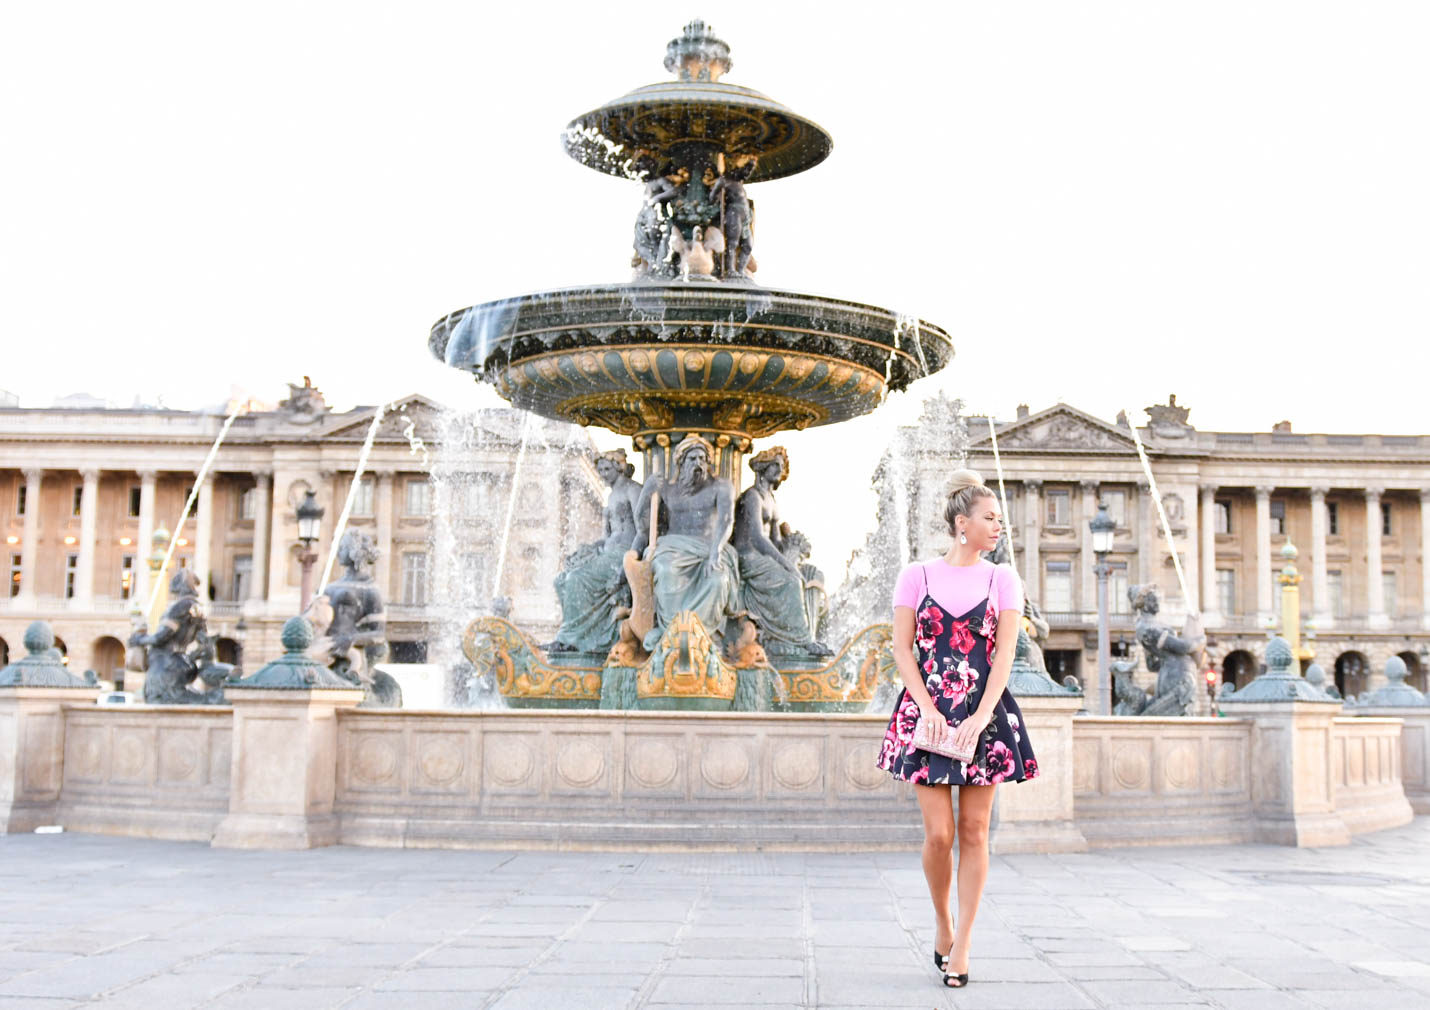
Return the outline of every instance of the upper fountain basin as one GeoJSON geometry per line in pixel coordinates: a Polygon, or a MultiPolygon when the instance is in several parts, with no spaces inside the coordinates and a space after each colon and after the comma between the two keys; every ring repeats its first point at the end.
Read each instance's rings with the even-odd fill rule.
{"type": "Polygon", "coordinates": [[[916,379],[943,368],[954,352],[948,333],[933,324],[873,306],[814,295],[741,286],[671,282],[579,287],[540,293],[478,305],[452,313],[432,326],[428,344],[435,357],[493,384],[514,405],[557,419],[604,426],[625,434],[666,429],[703,419],[701,425],[759,438],[778,430],[842,421],[875,410],[888,390],[902,390],[916,379]]]}

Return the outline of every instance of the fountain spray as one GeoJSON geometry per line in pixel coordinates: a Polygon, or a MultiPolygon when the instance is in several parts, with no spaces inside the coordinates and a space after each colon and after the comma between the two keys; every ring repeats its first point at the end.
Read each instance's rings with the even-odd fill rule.
{"type": "Polygon", "coordinates": [[[1128,423],[1129,428],[1143,468],[1149,483],[1149,488],[1171,556],[1184,601],[1190,602],[1192,597],[1188,591],[1187,582],[1158,487],[1136,425],[1128,423]]]}
{"type": "Polygon", "coordinates": [[[150,587],[150,595],[144,613],[151,613],[175,551],[180,541],[180,536],[184,524],[193,509],[200,488],[205,481],[228,430],[239,415],[248,411],[247,403],[240,403],[234,407],[223,423],[218,434],[200,468],[195,481],[186,500],[181,516],[176,524],[162,564],[150,587]]]}
{"type": "Polygon", "coordinates": [[[317,584],[319,588],[327,584],[334,564],[341,538],[350,515],[353,500],[365,470],[366,463],[374,442],[378,427],[391,405],[378,406],[361,448],[350,487],[334,529],[327,558],[321,578],[317,584]]]}

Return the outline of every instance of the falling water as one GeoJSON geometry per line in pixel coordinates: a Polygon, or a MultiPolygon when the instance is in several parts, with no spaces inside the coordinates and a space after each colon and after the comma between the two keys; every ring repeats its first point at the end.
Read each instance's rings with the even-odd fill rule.
{"type": "Polygon", "coordinates": [[[1182,598],[1190,609],[1193,598],[1189,592],[1184,572],[1158,487],[1136,425],[1128,424],[1143,468],[1149,483],[1149,491],[1156,509],[1182,594],[1182,598]]]}
{"type": "Polygon", "coordinates": [[[512,521],[514,516],[518,490],[530,436],[533,414],[524,412],[522,424],[520,443],[514,463],[505,519],[498,544],[495,569],[492,581],[492,599],[497,598],[500,594],[501,581],[509,543],[512,521]]]}
{"type": "Polygon", "coordinates": [[[332,535],[329,554],[317,587],[322,587],[328,584],[344,530],[348,521],[353,501],[365,469],[366,463],[374,442],[378,427],[389,408],[387,405],[379,405],[371,423],[359,454],[350,486],[332,535]]]}
{"type": "Polygon", "coordinates": [[[212,445],[199,470],[172,535],[161,567],[150,587],[150,594],[145,613],[151,613],[159,593],[174,553],[180,541],[180,533],[185,522],[190,515],[201,487],[205,481],[227,432],[237,417],[248,410],[246,404],[238,404],[225,419],[212,445]]]}

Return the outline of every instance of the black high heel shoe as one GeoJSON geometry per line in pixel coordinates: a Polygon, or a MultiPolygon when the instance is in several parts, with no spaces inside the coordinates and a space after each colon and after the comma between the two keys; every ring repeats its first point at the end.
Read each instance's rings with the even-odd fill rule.
{"type": "MultiPolygon", "coordinates": [[[[966,986],[969,980],[969,976],[967,972],[957,974],[948,972],[944,967],[943,983],[946,988],[960,989],[966,986]]],[[[945,958],[945,966],[947,962],[947,958],[945,958]]]]}
{"type": "Polygon", "coordinates": [[[935,948],[933,952],[933,963],[937,970],[941,972],[946,972],[949,955],[947,954],[940,955],[935,948]]]}

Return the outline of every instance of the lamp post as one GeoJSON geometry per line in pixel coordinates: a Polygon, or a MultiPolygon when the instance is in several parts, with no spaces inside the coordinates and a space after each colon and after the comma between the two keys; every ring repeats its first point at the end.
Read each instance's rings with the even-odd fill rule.
{"type": "Polygon", "coordinates": [[[234,636],[236,644],[234,667],[242,672],[244,655],[244,649],[249,626],[241,614],[234,628],[234,636]]]}
{"type": "Polygon", "coordinates": [[[1097,583],[1098,618],[1097,657],[1098,680],[1097,685],[1097,704],[1099,714],[1111,715],[1110,656],[1108,602],[1108,580],[1112,569],[1107,559],[1112,548],[1116,524],[1110,515],[1105,501],[1099,501],[1097,512],[1089,522],[1097,583]]]}
{"type": "Polygon", "coordinates": [[[319,538],[320,525],[325,509],[317,503],[315,492],[308,490],[296,510],[298,526],[298,538],[302,552],[299,557],[301,568],[301,601],[300,612],[305,611],[311,602],[313,593],[312,578],[312,569],[317,560],[314,548],[319,538]]]}

